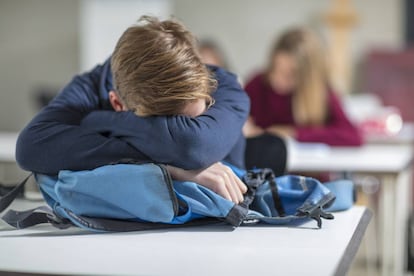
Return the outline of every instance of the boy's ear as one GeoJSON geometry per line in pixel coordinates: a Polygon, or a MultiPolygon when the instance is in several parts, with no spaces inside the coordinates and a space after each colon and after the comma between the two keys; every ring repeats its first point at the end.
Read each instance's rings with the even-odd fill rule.
{"type": "Polygon", "coordinates": [[[114,91],[110,91],[109,94],[109,100],[113,108],[116,112],[126,111],[127,110],[123,103],[122,102],[118,94],[114,91]]]}

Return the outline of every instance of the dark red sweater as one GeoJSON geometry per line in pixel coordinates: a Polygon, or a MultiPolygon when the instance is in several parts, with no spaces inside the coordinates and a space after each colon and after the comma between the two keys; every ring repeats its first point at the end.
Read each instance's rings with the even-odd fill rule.
{"type": "Polygon", "coordinates": [[[330,145],[345,146],[356,146],[362,144],[362,139],[358,130],[347,118],[341,106],[341,104],[334,92],[329,91],[328,98],[328,116],[326,124],[320,127],[297,126],[294,121],[292,109],[292,95],[282,95],[273,90],[269,84],[267,83],[263,74],[260,74],[255,77],[246,85],[245,89],[250,97],[251,103],[251,109],[250,114],[258,127],[266,128],[272,125],[287,125],[295,127],[296,133],[296,140],[304,142],[322,142],[330,145]]]}

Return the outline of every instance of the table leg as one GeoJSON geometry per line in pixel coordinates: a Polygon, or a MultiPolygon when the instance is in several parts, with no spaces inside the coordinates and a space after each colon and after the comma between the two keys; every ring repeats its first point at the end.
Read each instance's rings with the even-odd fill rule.
{"type": "Polygon", "coordinates": [[[399,174],[396,187],[397,188],[396,195],[396,215],[394,228],[396,229],[394,233],[395,237],[394,251],[395,249],[394,258],[394,272],[400,274],[393,274],[396,275],[401,275],[406,274],[407,260],[407,251],[408,233],[407,224],[411,209],[411,188],[412,184],[411,179],[411,169],[406,169],[399,174]]]}
{"type": "Polygon", "coordinates": [[[379,252],[380,248],[378,244],[379,235],[378,230],[378,208],[372,199],[373,195],[367,195],[368,201],[367,207],[373,211],[373,216],[371,219],[370,223],[367,228],[366,234],[363,241],[365,249],[366,273],[367,276],[378,275],[377,264],[378,264],[379,252]]]}
{"type": "Polygon", "coordinates": [[[391,274],[393,263],[393,245],[394,239],[395,209],[395,192],[396,190],[395,186],[396,178],[389,175],[386,175],[381,178],[382,186],[381,185],[380,203],[380,234],[382,245],[381,259],[382,269],[382,276],[388,276],[393,274],[391,274]]]}
{"type": "Polygon", "coordinates": [[[403,275],[405,270],[407,231],[407,221],[409,210],[409,191],[410,193],[409,173],[405,171],[398,174],[387,174],[382,177],[382,184],[380,217],[381,229],[380,233],[382,244],[382,275],[403,275]]]}

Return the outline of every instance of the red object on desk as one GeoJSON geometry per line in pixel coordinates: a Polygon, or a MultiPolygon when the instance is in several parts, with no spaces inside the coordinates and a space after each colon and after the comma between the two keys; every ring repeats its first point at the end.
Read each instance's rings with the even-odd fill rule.
{"type": "Polygon", "coordinates": [[[398,108],[392,107],[387,107],[382,109],[379,113],[374,116],[368,118],[359,123],[359,126],[365,138],[366,137],[374,136],[381,137],[391,137],[397,135],[401,131],[403,124],[400,112],[398,108]]]}

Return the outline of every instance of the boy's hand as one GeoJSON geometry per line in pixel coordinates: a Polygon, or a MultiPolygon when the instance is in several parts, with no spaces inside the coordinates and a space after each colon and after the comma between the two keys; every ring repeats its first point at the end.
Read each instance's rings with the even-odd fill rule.
{"type": "Polygon", "coordinates": [[[189,171],[168,165],[167,169],[171,175],[174,180],[185,181],[191,181],[210,189],[225,198],[232,201],[237,204],[243,202],[243,194],[247,192],[247,188],[245,184],[239,179],[229,167],[218,162],[205,169],[201,170],[195,170],[189,171]]]}

